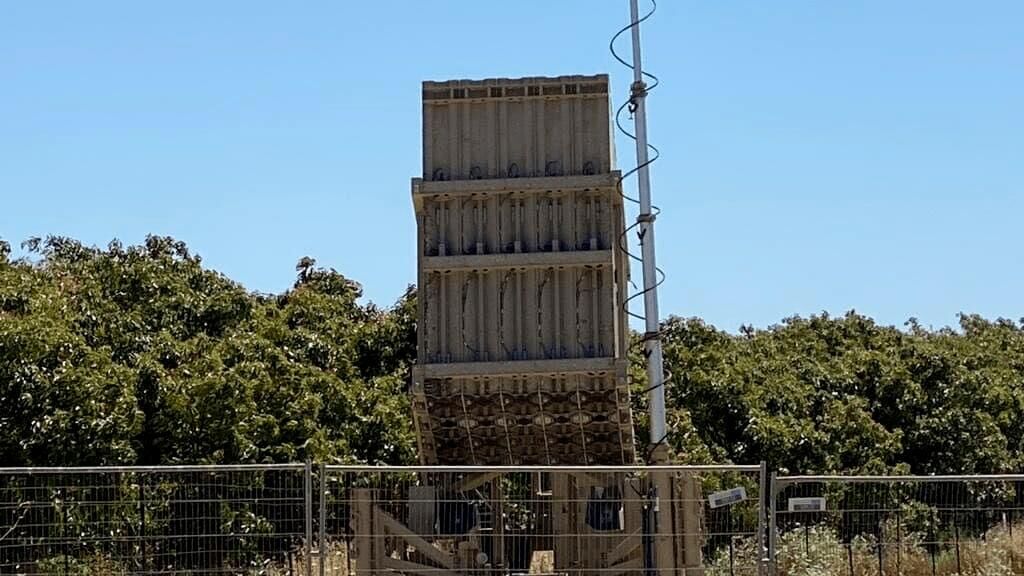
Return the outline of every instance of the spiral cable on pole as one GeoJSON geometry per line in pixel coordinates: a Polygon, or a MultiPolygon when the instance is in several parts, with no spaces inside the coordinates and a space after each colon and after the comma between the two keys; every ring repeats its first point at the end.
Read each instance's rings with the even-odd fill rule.
{"type": "MultiPolygon", "coordinates": [[[[637,136],[622,124],[622,113],[627,110],[632,114],[636,109],[637,89],[642,90],[641,94],[648,95],[660,84],[659,77],[642,69],[641,74],[652,82],[648,87],[638,83],[631,85],[629,98],[618,107],[615,114],[615,124],[618,131],[635,142],[637,136]]],[[[650,0],[651,7],[648,12],[617,31],[612,37],[609,43],[609,51],[618,62],[632,71],[634,64],[620,56],[615,48],[615,43],[621,35],[649,19],[657,10],[657,0],[650,0]]],[[[622,182],[645,167],[649,166],[660,158],[660,151],[653,145],[648,142],[647,147],[652,155],[646,161],[635,166],[621,175],[617,183],[618,192],[623,200],[639,205],[639,199],[628,195],[623,191],[622,182]]],[[[646,316],[631,311],[629,307],[631,302],[662,285],[666,277],[663,270],[656,266],[657,279],[652,286],[635,291],[622,302],[623,310],[628,316],[641,321],[646,321],[646,316]]],[[[642,263],[643,259],[629,249],[628,234],[639,227],[643,220],[638,217],[634,222],[625,228],[618,238],[619,247],[630,260],[642,263]]],[[[641,394],[645,395],[659,387],[666,387],[673,377],[671,371],[664,367],[664,377],[662,383],[645,389],[641,394]]],[[[665,435],[649,447],[645,461],[649,461],[655,449],[666,442],[668,434],[667,429],[665,435]]],[[[640,340],[641,344],[656,338],[660,338],[660,329],[653,333],[644,333],[640,340]]],[[[656,219],[661,212],[660,207],[651,204],[651,220],[656,219]]],[[[642,233],[638,231],[638,237],[642,238],[642,233]]],[[[631,281],[635,290],[637,285],[631,281]]]]}

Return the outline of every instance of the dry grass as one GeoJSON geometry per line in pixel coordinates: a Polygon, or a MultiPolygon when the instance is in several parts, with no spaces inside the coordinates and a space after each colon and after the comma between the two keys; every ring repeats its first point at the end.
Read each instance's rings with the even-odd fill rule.
{"type": "MultiPolygon", "coordinates": [[[[785,534],[779,540],[778,576],[932,576],[932,556],[913,534],[905,538],[901,547],[891,544],[883,547],[881,572],[879,568],[878,547],[868,538],[858,539],[849,547],[839,541],[833,532],[823,529],[812,529],[807,532],[796,531],[785,534]],[[851,551],[853,570],[851,574],[851,551]]],[[[988,532],[983,539],[961,542],[959,572],[955,548],[943,550],[935,556],[935,576],[1024,576],[1024,525],[1011,530],[996,528],[988,532]]],[[[756,574],[757,555],[752,541],[737,542],[732,563],[726,551],[709,561],[706,576],[739,576],[756,574]]],[[[347,550],[343,543],[329,547],[324,558],[326,576],[349,576],[347,550]]],[[[532,555],[529,574],[550,574],[554,572],[554,559],[552,551],[537,551],[532,555]]],[[[319,555],[313,554],[313,575],[307,575],[301,558],[295,563],[297,576],[315,576],[319,574],[319,555]]],[[[267,571],[268,576],[284,576],[285,570],[267,571]]]]}
{"type": "MultiPolygon", "coordinates": [[[[872,538],[858,538],[849,546],[839,541],[834,532],[821,528],[789,532],[779,539],[778,576],[933,576],[1024,576],[1024,525],[1018,525],[1012,531],[1001,527],[990,530],[982,539],[961,541],[959,563],[955,547],[947,547],[935,555],[933,573],[933,557],[914,534],[907,535],[900,546],[890,543],[883,546],[880,568],[878,548],[872,538]]],[[[706,576],[755,576],[758,556],[752,540],[736,541],[733,558],[724,550],[708,561],[706,576]]],[[[101,556],[73,559],[67,576],[116,576],[128,572],[101,556]]],[[[323,558],[326,576],[350,576],[348,552],[344,543],[338,542],[327,547],[323,558]]],[[[537,551],[532,555],[529,573],[536,575],[554,573],[554,559],[552,551],[537,551]]],[[[304,559],[300,556],[293,561],[294,576],[318,576],[321,556],[315,551],[312,558],[312,574],[306,574],[304,559]]],[[[43,574],[64,574],[63,558],[52,558],[36,567],[43,574]]],[[[284,576],[289,573],[286,566],[275,565],[251,573],[269,576],[284,576]]]]}
{"type": "MultiPolygon", "coordinates": [[[[1011,531],[1003,527],[992,529],[981,539],[961,541],[958,561],[956,547],[947,547],[935,554],[933,571],[933,557],[918,537],[909,534],[898,547],[894,542],[883,545],[880,559],[879,548],[871,538],[858,538],[849,546],[841,543],[833,532],[819,528],[790,532],[779,539],[778,576],[933,576],[1024,576],[1024,524],[1011,531]]],[[[747,573],[750,567],[756,565],[756,552],[751,542],[738,542],[731,564],[737,567],[736,574],[747,573]]],[[[721,552],[711,563],[706,576],[727,576],[731,574],[729,552],[721,552]]]]}
{"type": "MultiPolygon", "coordinates": [[[[348,551],[344,543],[336,543],[328,546],[324,557],[325,567],[324,576],[349,576],[348,551]]],[[[529,573],[533,575],[550,574],[554,573],[554,555],[552,551],[535,551],[531,558],[529,573]]],[[[294,576],[319,576],[320,555],[314,551],[312,561],[313,575],[306,575],[304,558],[299,557],[295,563],[294,576]]],[[[289,573],[284,566],[276,566],[266,571],[266,576],[285,576],[289,573]]],[[[353,561],[353,569],[358,573],[356,561],[353,561]]]]}
{"type": "Polygon", "coordinates": [[[307,575],[305,558],[300,554],[293,563],[294,570],[290,574],[286,566],[276,565],[269,568],[264,572],[265,576],[319,576],[320,562],[324,562],[324,576],[350,576],[347,545],[343,542],[330,542],[325,548],[323,556],[317,551],[313,551],[311,561],[312,573],[307,575]]]}

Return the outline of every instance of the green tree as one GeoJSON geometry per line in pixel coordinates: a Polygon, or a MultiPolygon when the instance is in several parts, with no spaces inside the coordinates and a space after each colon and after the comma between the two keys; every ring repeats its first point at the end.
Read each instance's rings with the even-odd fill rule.
{"type": "Polygon", "coordinates": [[[697,460],[751,462],[764,459],[774,468],[800,473],[910,471],[925,473],[1018,471],[1022,464],[1022,419],[1024,415],[1024,324],[1006,320],[988,321],[976,316],[961,315],[959,329],[926,330],[911,319],[906,330],[878,326],[870,318],[851,312],[837,319],[829,316],[793,317],[762,331],[745,328],[735,335],[719,331],[696,319],[670,318],[664,325],[666,367],[673,375],[667,395],[671,419],[687,423],[685,436],[672,439],[678,453],[697,455],[697,460]]]}
{"type": "Polygon", "coordinates": [[[410,462],[413,444],[404,387],[415,346],[415,292],[411,290],[391,309],[359,304],[360,287],[337,272],[316,268],[313,259],[300,260],[299,277],[293,289],[277,296],[253,294],[203,265],[179,240],[153,236],[137,247],[114,241],[103,251],[66,238],[31,239],[24,245],[29,257],[11,262],[6,242],[0,251],[0,447],[0,458],[6,465],[261,462],[296,461],[307,457],[338,462],[410,462]]]}

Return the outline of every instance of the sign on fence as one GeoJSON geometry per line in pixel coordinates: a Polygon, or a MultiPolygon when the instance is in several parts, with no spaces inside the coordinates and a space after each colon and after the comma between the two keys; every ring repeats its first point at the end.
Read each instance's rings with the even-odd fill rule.
{"type": "Polygon", "coordinates": [[[826,499],[823,497],[797,497],[788,499],[788,512],[821,512],[826,510],[826,499]]]}
{"type": "Polygon", "coordinates": [[[737,487],[732,489],[711,493],[708,498],[710,507],[714,509],[738,503],[747,499],[747,494],[744,487],[737,487]]]}

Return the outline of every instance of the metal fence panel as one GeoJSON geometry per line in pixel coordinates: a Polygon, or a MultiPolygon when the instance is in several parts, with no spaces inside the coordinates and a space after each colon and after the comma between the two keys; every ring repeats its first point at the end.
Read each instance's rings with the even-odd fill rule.
{"type": "Polygon", "coordinates": [[[988,576],[1024,574],[1024,475],[989,476],[899,477],[887,476],[815,476],[776,478],[772,493],[772,552],[777,575],[809,574],[863,576],[922,576],[967,575],[988,576]]]}
{"type": "Polygon", "coordinates": [[[0,469],[0,573],[32,575],[173,574],[298,573],[304,542],[308,542],[304,523],[309,505],[303,480],[308,476],[302,465],[281,466],[163,467],[0,469]]]}
{"type": "Polygon", "coordinates": [[[387,468],[317,466],[308,465],[67,468],[0,468],[0,574],[96,576],[138,574],[356,575],[383,572],[411,574],[642,574],[651,563],[676,566],[675,575],[758,575],[764,531],[762,488],[765,484],[763,466],[647,467],[421,467],[387,468]]]}
{"type": "Polygon", "coordinates": [[[322,574],[366,576],[386,572],[412,574],[492,574],[639,575],[654,557],[670,556],[679,575],[737,576],[758,574],[762,559],[763,513],[761,494],[762,467],[410,467],[389,469],[327,466],[323,473],[322,574]],[[717,493],[722,497],[712,503],[708,496],[717,493]],[[673,511],[659,517],[656,511],[673,511]]]}

